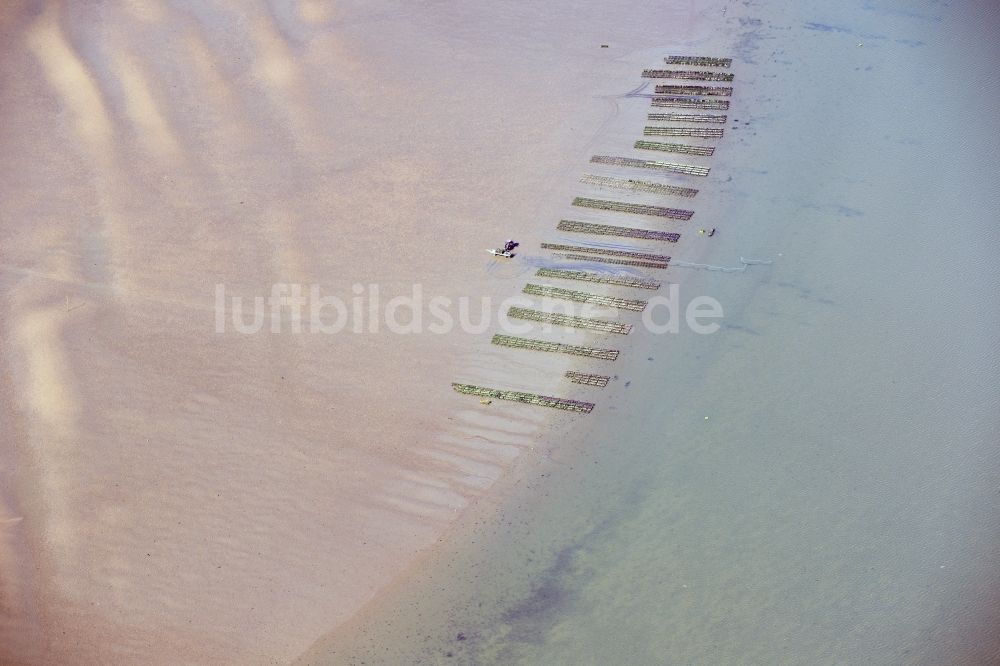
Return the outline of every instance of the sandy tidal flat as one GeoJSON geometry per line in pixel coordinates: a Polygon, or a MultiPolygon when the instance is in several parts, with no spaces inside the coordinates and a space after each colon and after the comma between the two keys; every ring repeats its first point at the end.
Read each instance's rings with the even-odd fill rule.
{"type": "MultiPolygon", "coordinates": [[[[296,2],[7,2],[0,14],[0,101],[4,110],[0,155],[0,639],[6,663],[271,663],[289,660],[350,616],[441,538],[456,515],[501,478],[511,461],[536,443],[540,412],[495,404],[489,411],[452,393],[450,381],[510,381],[509,388],[549,392],[565,363],[560,358],[509,362],[480,335],[295,334],[287,310],[268,320],[260,334],[216,333],[216,284],[232,296],[267,297],[275,283],[316,285],[347,298],[353,285],[378,284],[384,299],[410,292],[417,281],[427,294],[507,297],[520,287],[517,276],[482,253],[509,236],[537,244],[539,220],[555,214],[549,193],[585,160],[587,143],[614,109],[593,97],[621,92],[607,85],[630,77],[633,69],[600,42],[658,43],[649,8],[637,7],[613,29],[601,24],[602,7],[559,5],[540,18],[533,7],[296,2]]],[[[687,8],[658,13],[657,21],[699,19],[687,8]]]]}

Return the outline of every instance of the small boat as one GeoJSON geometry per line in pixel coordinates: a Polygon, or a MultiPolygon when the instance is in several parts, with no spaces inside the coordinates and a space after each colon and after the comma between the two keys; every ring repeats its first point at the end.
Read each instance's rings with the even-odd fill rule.
{"type": "Polygon", "coordinates": [[[501,248],[496,249],[487,249],[486,251],[491,254],[495,256],[507,258],[513,258],[514,254],[501,248]]]}

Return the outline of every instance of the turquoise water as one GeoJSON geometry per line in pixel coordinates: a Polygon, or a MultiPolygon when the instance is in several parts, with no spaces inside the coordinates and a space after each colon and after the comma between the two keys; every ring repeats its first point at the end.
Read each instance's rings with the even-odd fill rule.
{"type": "Polygon", "coordinates": [[[727,311],[723,329],[712,336],[640,334],[593,416],[558,420],[548,436],[558,443],[549,460],[521,469],[510,502],[494,513],[488,506],[461,526],[462,542],[438,553],[439,565],[418,575],[334,644],[308,657],[314,663],[731,664],[1000,664],[1000,473],[998,388],[997,224],[1000,141],[997,137],[997,15],[984,4],[869,2],[833,7],[821,1],[731,5],[726,18],[738,64],[730,128],[703,191],[714,202],[696,209],[721,230],[694,260],[735,267],[740,256],[774,260],[738,274],[671,268],[685,295],[713,295],[727,311]]]}

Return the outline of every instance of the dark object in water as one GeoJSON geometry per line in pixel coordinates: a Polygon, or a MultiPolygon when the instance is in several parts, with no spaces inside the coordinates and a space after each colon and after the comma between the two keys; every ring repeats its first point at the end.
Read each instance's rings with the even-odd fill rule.
{"type": "Polygon", "coordinates": [[[734,81],[734,74],[730,73],[703,71],[679,70],[649,69],[645,69],[642,73],[642,78],[658,78],[713,81],[730,82],[734,81]]]}
{"type": "MultiPolygon", "coordinates": [[[[705,177],[709,174],[710,168],[701,166],[670,163],[654,160],[647,160],[632,158],[602,155],[594,155],[590,161],[594,163],[652,169],[705,177]]],[[[700,130],[704,132],[713,128],[700,130]]]]}
{"type": "Polygon", "coordinates": [[[497,389],[466,384],[452,383],[453,389],[460,393],[537,405],[556,408],[574,412],[590,413],[594,407],[593,403],[586,402],[522,392],[497,389]]]}
{"type": "Polygon", "coordinates": [[[542,249],[548,249],[558,251],[596,254],[614,256],[633,259],[666,263],[670,261],[671,257],[666,255],[647,253],[625,250],[583,246],[578,246],[561,244],[543,243],[541,245],[542,249]]]}
{"type": "Polygon", "coordinates": [[[643,136],[663,136],[686,137],[711,138],[722,138],[724,134],[724,128],[702,127],[673,127],[645,126],[643,132],[643,136]]]}
{"type": "Polygon", "coordinates": [[[683,144],[665,143],[643,140],[635,142],[634,147],[638,149],[655,150],[659,151],[708,156],[712,156],[714,152],[714,147],[708,146],[695,146],[683,144]]]}
{"type": "Polygon", "coordinates": [[[558,256],[573,261],[587,261],[626,266],[652,268],[657,269],[666,269],[669,267],[668,263],[640,261],[595,256],[578,254],[563,254],[558,256]]]}
{"type": "Polygon", "coordinates": [[[598,387],[602,388],[606,387],[611,377],[602,375],[584,373],[572,371],[567,371],[564,376],[574,383],[598,387]]]}
{"type": "Polygon", "coordinates": [[[542,277],[547,277],[588,282],[655,290],[659,289],[661,283],[655,280],[644,278],[639,278],[626,275],[606,275],[598,272],[549,268],[539,268],[535,275],[542,277]]]}
{"type": "Polygon", "coordinates": [[[671,113],[651,113],[647,115],[649,121],[677,122],[704,123],[725,124],[727,120],[727,115],[709,114],[693,114],[671,113]]]}
{"type": "Polygon", "coordinates": [[[572,205],[597,209],[669,218],[679,220],[688,220],[694,215],[693,211],[634,203],[582,197],[577,197],[573,199],[572,205]]]}
{"type": "Polygon", "coordinates": [[[679,233],[598,224],[569,220],[561,220],[557,226],[558,230],[563,231],[590,234],[615,236],[672,242],[676,243],[680,237],[679,233]]]}
{"type": "Polygon", "coordinates": [[[526,294],[585,303],[593,303],[626,310],[641,312],[648,305],[647,301],[634,299],[628,299],[615,296],[596,294],[546,285],[538,285],[529,283],[521,290],[526,294]]]}
{"type": "MultiPolygon", "coordinates": [[[[580,346],[499,334],[495,334],[491,340],[492,344],[507,347],[526,349],[541,351],[563,353],[611,361],[615,361],[621,351],[614,349],[605,349],[580,346]]],[[[502,396],[487,396],[491,397],[499,397],[503,400],[502,396]]]]}
{"type": "Polygon", "coordinates": [[[692,95],[715,96],[731,96],[733,89],[732,87],[709,86],[687,85],[655,85],[655,93],[659,94],[676,95],[692,95]]]}
{"type": "Polygon", "coordinates": [[[589,174],[585,174],[581,179],[581,182],[597,186],[646,192],[687,197],[693,197],[698,193],[698,189],[681,187],[654,182],[589,174]]]}
{"type": "Polygon", "coordinates": [[[725,110],[729,109],[729,101],[716,99],[702,99],[691,97],[664,97],[654,96],[650,104],[655,107],[697,108],[704,109],[708,109],[725,110]]]}
{"type": "Polygon", "coordinates": [[[577,328],[626,335],[630,333],[633,325],[620,322],[600,319],[567,315],[560,313],[544,311],[518,307],[510,307],[506,314],[510,318],[551,324],[573,328],[577,328]]]}
{"type": "Polygon", "coordinates": [[[664,62],[669,65],[691,65],[695,66],[730,67],[732,63],[732,58],[726,58],[699,56],[672,55],[664,58],[664,62]]]}

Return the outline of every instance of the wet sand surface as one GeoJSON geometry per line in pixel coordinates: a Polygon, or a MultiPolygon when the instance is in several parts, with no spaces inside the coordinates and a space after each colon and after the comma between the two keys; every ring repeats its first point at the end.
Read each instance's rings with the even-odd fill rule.
{"type": "MultiPolygon", "coordinates": [[[[279,284],[313,285],[349,301],[353,285],[378,285],[383,302],[420,284],[426,295],[506,298],[520,290],[522,268],[505,267],[482,252],[511,235],[534,248],[563,200],[552,193],[568,186],[616,105],[596,98],[616,94],[636,65],[623,54],[661,43],[664,25],[703,20],[691,8],[632,3],[609,26],[603,4],[560,3],[546,8],[459,3],[263,2],[53,2],[7,2],[0,14],[0,75],[4,121],[0,127],[0,438],[0,638],[5,664],[284,663],[348,619],[441,539],[455,518],[541,441],[544,411],[497,404],[486,410],[451,391],[449,381],[498,382],[543,393],[555,390],[564,359],[517,360],[491,347],[485,334],[296,333],[289,309],[264,313],[263,331],[241,335],[224,312],[225,332],[217,333],[216,286],[249,304],[279,284]]],[[[586,390],[557,386],[570,398],[586,390]]]]}
{"type": "MultiPolygon", "coordinates": [[[[872,2],[833,7],[827,2],[732,3],[708,38],[665,30],[661,49],[634,53],[643,62],[618,84],[623,93],[665,52],[694,51],[735,56],[736,88],[726,135],[696,204],[697,215],[722,231],[707,245],[681,239],[676,259],[736,268],[741,256],[775,262],[731,273],[670,268],[686,295],[712,295],[726,307],[724,328],[713,336],[636,334],[592,416],[549,429],[536,456],[522,457],[493,502],[481,501],[431,560],[301,657],[297,663],[629,664],[990,664],[1000,662],[997,564],[1000,557],[998,422],[997,286],[995,174],[1000,164],[995,115],[998,12],[986,4],[872,2]]],[[[594,144],[627,146],[642,124],[606,129],[594,144]]]]}

